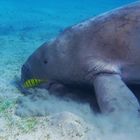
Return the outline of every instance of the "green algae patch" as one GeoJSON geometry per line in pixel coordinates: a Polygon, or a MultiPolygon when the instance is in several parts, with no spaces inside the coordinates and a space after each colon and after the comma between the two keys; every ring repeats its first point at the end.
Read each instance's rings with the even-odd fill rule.
{"type": "Polygon", "coordinates": [[[34,130],[35,130],[36,127],[38,123],[38,120],[35,118],[24,118],[26,119],[21,119],[19,123],[18,121],[18,125],[17,123],[19,129],[24,133],[28,133],[34,130]]]}
{"type": "Polygon", "coordinates": [[[9,131],[15,131],[11,128],[15,128],[16,131],[18,128],[19,132],[20,133],[29,133],[35,130],[36,127],[38,123],[38,119],[34,117],[26,118],[21,118],[17,116],[14,115],[15,111],[16,103],[17,102],[16,99],[10,99],[0,98],[0,115],[2,118],[3,116],[7,124],[7,129],[9,129],[9,131]]]}
{"type": "Polygon", "coordinates": [[[16,103],[17,102],[9,99],[0,99],[0,114],[5,113],[6,113],[7,110],[10,109],[15,106],[16,103]]]}

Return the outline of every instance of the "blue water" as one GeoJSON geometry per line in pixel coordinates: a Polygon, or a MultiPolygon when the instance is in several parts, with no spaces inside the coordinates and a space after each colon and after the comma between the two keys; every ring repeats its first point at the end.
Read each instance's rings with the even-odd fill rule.
{"type": "MultiPolygon", "coordinates": [[[[20,47],[12,46],[12,42],[9,42],[9,45],[5,44],[0,47],[0,53],[1,53],[5,52],[10,51],[9,53],[13,52],[13,54],[22,53],[22,56],[27,56],[33,51],[41,44],[45,41],[50,39],[57,35],[57,33],[61,32],[64,28],[72,25],[89,18],[100,14],[104,12],[115,8],[135,1],[136,0],[72,0],[68,1],[64,0],[21,0],[23,1],[15,0],[1,0],[0,3],[0,34],[1,40],[5,40],[4,39],[8,40],[9,36],[13,38],[13,42],[16,40],[20,41],[18,43],[24,42],[30,43],[27,41],[32,41],[31,45],[24,46],[24,44],[20,44],[19,43],[20,47]]],[[[22,59],[20,55],[18,58],[22,59]]],[[[0,41],[0,42],[4,42],[5,41],[0,41]]],[[[6,58],[8,59],[6,55],[6,58]]]]}
{"type": "MultiPolygon", "coordinates": [[[[1,0],[0,3],[0,18],[1,16],[0,25],[0,35],[13,34],[24,31],[27,35],[30,32],[37,30],[43,30],[43,33],[39,36],[44,36],[44,40],[54,36],[56,33],[62,30],[66,27],[99,14],[117,7],[136,1],[137,0],[73,0],[68,1],[62,0],[25,0],[21,1],[17,0],[1,0]]],[[[26,39],[26,34],[25,37],[26,39]]]]}

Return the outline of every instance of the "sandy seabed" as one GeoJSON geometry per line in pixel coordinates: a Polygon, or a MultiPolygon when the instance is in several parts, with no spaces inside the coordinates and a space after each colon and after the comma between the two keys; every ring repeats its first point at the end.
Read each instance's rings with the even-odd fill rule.
{"type": "MultiPolygon", "coordinates": [[[[44,42],[58,34],[58,32],[63,30],[67,26],[84,19],[87,15],[92,16],[91,11],[87,9],[86,4],[84,4],[81,8],[77,3],[71,7],[65,8],[61,5],[54,7],[50,3],[50,8],[43,7],[39,9],[35,7],[33,9],[32,4],[23,4],[21,8],[20,3],[16,3],[16,7],[14,2],[9,0],[6,1],[2,0],[0,6],[0,76],[0,140],[109,140],[121,140],[125,139],[130,140],[138,140],[140,135],[140,122],[138,118],[132,114],[122,117],[122,120],[114,120],[110,117],[95,114],[90,107],[89,103],[82,103],[71,100],[67,100],[59,98],[49,94],[48,91],[41,89],[32,89],[29,91],[33,94],[27,96],[23,96],[20,91],[16,87],[15,83],[20,77],[20,70],[22,65],[25,61],[28,56],[39,46],[44,42]],[[70,8],[76,9],[73,12],[70,8]],[[77,19],[78,16],[82,19],[77,19]],[[76,13],[81,12],[80,15],[76,13]],[[67,14],[63,15],[66,11],[67,14]],[[82,11],[79,10],[82,8],[82,11]]],[[[102,9],[96,9],[95,15],[102,9]]],[[[90,5],[88,9],[92,9],[90,5]]],[[[106,9],[109,9],[106,4],[106,9]]]]}

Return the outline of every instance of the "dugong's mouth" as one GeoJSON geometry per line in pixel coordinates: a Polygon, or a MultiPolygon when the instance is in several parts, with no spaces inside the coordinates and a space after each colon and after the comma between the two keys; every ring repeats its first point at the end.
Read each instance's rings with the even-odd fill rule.
{"type": "Polygon", "coordinates": [[[26,89],[38,87],[41,88],[47,88],[48,90],[49,84],[47,79],[44,80],[44,79],[37,78],[34,76],[33,75],[31,72],[30,67],[26,64],[25,66],[25,63],[22,67],[21,72],[21,86],[22,88],[26,88],[26,89]]]}

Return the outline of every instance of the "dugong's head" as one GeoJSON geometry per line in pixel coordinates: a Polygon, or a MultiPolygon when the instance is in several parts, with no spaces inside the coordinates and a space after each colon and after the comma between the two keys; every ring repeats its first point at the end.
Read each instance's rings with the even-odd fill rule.
{"type": "Polygon", "coordinates": [[[80,65],[77,61],[75,53],[75,44],[73,44],[77,41],[73,41],[73,34],[71,34],[71,31],[67,30],[65,32],[61,34],[57,37],[49,42],[44,44],[35,51],[27,60],[23,65],[22,67],[21,74],[22,83],[31,79],[40,79],[44,81],[48,81],[48,83],[49,85],[53,83],[70,84],[73,82],[75,82],[79,81],[80,78],[83,73],[80,73],[81,69],[80,65]],[[73,59],[73,60],[71,59],[72,57],[73,59]]]}
{"type": "Polygon", "coordinates": [[[49,83],[56,80],[56,79],[60,79],[57,77],[61,76],[60,72],[58,75],[58,71],[59,65],[56,60],[57,60],[55,56],[55,42],[52,43],[46,43],[39,47],[27,60],[23,65],[22,67],[21,74],[21,79],[22,83],[30,79],[40,79],[48,82],[49,83]]]}

